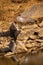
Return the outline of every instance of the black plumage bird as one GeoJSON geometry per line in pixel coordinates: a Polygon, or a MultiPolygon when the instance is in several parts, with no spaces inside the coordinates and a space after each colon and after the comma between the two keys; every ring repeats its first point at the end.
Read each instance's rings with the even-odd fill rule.
{"type": "Polygon", "coordinates": [[[9,31],[4,32],[0,32],[0,37],[8,37],[9,36],[13,38],[15,42],[17,38],[17,37],[20,32],[20,31],[17,30],[14,24],[13,23],[9,29],[9,31]]]}
{"type": "Polygon", "coordinates": [[[14,44],[13,40],[11,40],[8,46],[10,47],[2,48],[0,49],[0,53],[2,53],[13,52],[13,47],[15,51],[15,42],[14,44]]]}

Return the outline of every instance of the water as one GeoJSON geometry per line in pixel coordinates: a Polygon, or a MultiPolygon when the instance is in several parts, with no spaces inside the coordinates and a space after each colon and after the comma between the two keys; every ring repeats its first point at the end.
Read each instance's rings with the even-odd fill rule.
{"type": "MultiPolygon", "coordinates": [[[[43,53],[38,53],[40,54],[36,54],[30,55],[32,54],[28,55],[30,54],[24,54],[24,56],[21,60],[19,64],[20,65],[43,65],[43,53]]],[[[17,64],[19,63],[14,60],[10,58],[1,57],[0,60],[0,65],[19,65],[17,64]]],[[[23,54],[22,55],[23,57],[23,54]]]]}
{"type": "Polygon", "coordinates": [[[13,59],[10,58],[6,58],[2,57],[1,59],[0,57],[0,65],[17,65],[17,63],[11,60],[13,59]]]}

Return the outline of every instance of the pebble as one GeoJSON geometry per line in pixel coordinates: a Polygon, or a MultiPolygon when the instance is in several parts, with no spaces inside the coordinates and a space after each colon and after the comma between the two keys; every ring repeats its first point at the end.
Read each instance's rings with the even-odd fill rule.
{"type": "Polygon", "coordinates": [[[34,35],[31,35],[30,38],[34,40],[35,39],[38,37],[34,35]]]}
{"type": "Polygon", "coordinates": [[[34,40],[37,41],[41,42],[39,43],[43,42],[43,40],[39,39],[34,40]]]}
{"type": "Polygon", "coordinates": [[[43,27],[43,21],[38,25],[41,27],[43,27]]]}
{"type": "Polygon", "coordinates": [[[9,52],[3,56],[7,57],[10,57],[15,53],[13,52],[9,52]]]}
{"type": "Polygon", "coordinates": [[[27,44],[26,45],[27,48],[31,48],[32,46],[33,45],[29,43],[27,44]]]}

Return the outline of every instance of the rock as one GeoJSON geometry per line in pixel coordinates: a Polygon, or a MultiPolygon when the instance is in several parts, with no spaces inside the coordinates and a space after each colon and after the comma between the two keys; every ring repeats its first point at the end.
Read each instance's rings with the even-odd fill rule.
{"type": "Polygon", "coordinates": [[[25,3],[29,0],[24,1],[26,0],[10,0],[14,3],[20,3],[25,2],[25,3]]]}
{"type": "Polygon", "coordinates": [[[43,41],[41,44],[42,48],[43,46],[43,41]]]}
{"type": "MultiPolygon", "coordinates": [[[[21,17],[20,15],[19,19],[17,19],[18,22],[20,18],[20,23],[22,19],[22,21],[27,20],[28,20],[28,22],[31,21],[29,22],[34,22],[33,18],[34,19],[38,19],[37,18],[43,17],[43,4],[41,3],[39,4],[35,4],[29,8],[27,8],[22,14],[21,12],[21,17]]],[[[35,22],[36,22],[36,21],[35,20],[35,22]]],[[[26,22],[27,22],[27,21],[26,21],[26,22]]]]}
{"type": "Polygon", "coordinates": [[[39,43],[43,42],[43,40],[39,39],[34,40],[37,41],[41,42],[39,43]]]}
{"type": "Polygon", "coordinates": [[[31,35],[30,38],[34,40],[35,39],[38,37],[34,35],[31,35]]]}
{"type": "Polygon", "coordinates": [[[28,49],[24,46],[26,45],[20,42],[22,41],[18,41],[18,42],[22,49],[24,49],[24,51],[28,51],[28,49]]]}
{"type": "Polygon", "coordinates": [[[39,50],[39,51],[43,52],[43,45],[39,50]]]}
{"type": "Polygon", "coordinates": [[[38,25],[41,27],[43,27],[43,21],[38,25]]]}
{"type": "Polygon", "coordinates": [[[10,58],[8,57],[10,57],[15,53],[13,52],[8,52],[8,53],[3,56],[10,58]]]}
{"type": "Polygon", "coordinates": [[[30,18],[26,18],[19,16],[15,19],[19,22],[17,23],[25,23],[23,24],[28,23],[34,23],[36,21],[34,19],[30,18]]]}
{"type": "Polygon", "coordinates": [[[40,47],[40,44],[36,43],[38,42],[33,42],[35,43],[32,43],[32,47],[40,47]]]}
{"type": "Polygon", "coordinates": [[[25,45],[27,49],[28,48],[31,48],[33,46],[31,45],[33,44],[29,43],[25,45]]]}

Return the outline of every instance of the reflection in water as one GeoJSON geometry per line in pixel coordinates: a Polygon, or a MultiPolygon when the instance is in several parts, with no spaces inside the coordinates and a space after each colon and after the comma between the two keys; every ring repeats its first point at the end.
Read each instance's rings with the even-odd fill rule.
{"type": "MultiPolygon", "coordinates": [[[[19,65],[43,65],[43,53],[39,53],[39,54],[30,55],[32,54],[28,55],[30,54],[19,54],[18,57],[22,57],[19,59],[21,59],[19,65]]],[[[18,65],[18,62],[15,61],[15,59],[2,57],[1,59],[0,57],[0,65],[18,65]]]]}
{"type": "Polygon", "coordinates": [[[43,53],[38,53],[40,54],[31,55],[31,54],[26,56],[22,62],[19,64],[24,65],[43,65],[43,53]]]}
{"type": "Polygon", "coordinates": [[[0,57],[0,65],[17,65],[17,64],[14,60],[13,62],[11,58],[6,58],[2,57],[1,59],[0,57]]]}

